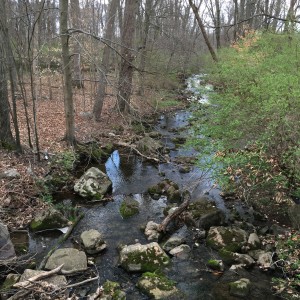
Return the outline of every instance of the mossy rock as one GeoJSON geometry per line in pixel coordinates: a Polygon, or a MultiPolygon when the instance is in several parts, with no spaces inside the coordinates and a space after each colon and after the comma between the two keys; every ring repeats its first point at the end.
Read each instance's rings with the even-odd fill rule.
{"type": "Polygon", "coordinates": [[[120,300],[124,300],[126,299],[126,295],[124,291],[122,291],[119,283],[107,280],[103,285],[103,294],[101,298],[99,299],[105,299],[120,300]]]}
{"type": "Polygon", "coordinates": [[[226,264],[230,265],[234,263],[235,261],[235,253],[227,250],[223,248],[218,251],[218,252],[221,258],[226,264]]]}
{"type": "Polygon", "coordinates": [[[122,247],[120,254],[120,263],[123,268],[130,272],[153,272],[160,269],[169,264],[170,258],[166,254],[156,242],[154,242],[144,245],[142,245],[139,243],[122,247]]]}
{"type": "Polygon", "coordinates": [[[230,227],[218,226],[216,227],[211,227],[209,230],[206,241],[208,246],[216,250],[218,250],[222,248],[228,251],[235,252],[239,252],[243,245],[244,246],[247,242],[247,233],[243,230],[239,228],[234,227],[230,227]]]}
{"type": "Polygon", "coordinates": [[[133,199],[130,197],[126,197],[121,204],[120,209],[120,213],[123,218],[128,218],[133,216],[139,213],[139,203],[138,201],[133,199]]]}
{"type": "Polygon", "coordinates": [[[204,196],[189,204],[188,210],[192,215],[193,219],[197,220],[198,219],[202,216],[209,213],[216,211],[217,209],[214,201],[208,197],[206,197],[204,196]]]}
{"type": "Polygon", "coordinates": [[[68,220],[57,210],[52,207],[50,207],[50,208],[44,211],[39,212],[35,217],[30,224],[30,229],[33,231],[40,231],[50,229],[55,229],[64,227],[68,225],[68,220]]]}
{"type": "Polygon", "coordinates": [[[222,272],[224,271],[224,265],[222,261],[222,260],[211,259],[207,261],[207,266],[213,270],[219,271],[222,272]]]}
{"type": "Polygon", "coordinates": [[[12,274],[8,274],[0,289],[0,292],[5,292],[13,288],[13,285],[19,281],[20,277],[20,275],[18,274],[14,274],[10,273],[12,274]]]}
{"type": "Polygon", "coordinates": [[[154,299],[184,299],[184,295],[176,288],[175,283],[175,282],[167,278],[165,275],[155,273],[147,272],[142,275],[137,284],[137,287],[143,292],[151,298],[154,299]]]}
{"type": "Polygon", "coordinates": [[[168,201],[172,202],[173,203],[177,203],[181,201],[181,192],[180,192],[178,184],[168,179],[164,179],[164,180],[157,184],[149,188],[148,191],[152,198],[157,199],[158,195],[163,195],[167,196],[168,201]]]}
{"type": "Polygon", "coordinates": [[[109,144],[104,146],[102,146],[98,143],[94,142],[93,143],[85,144],[78,145],[76,149],[76,153],[78,156],[81,164],[86,162],[91,163],[97,163],[105,161],[111,154],[113,151],[113,146],[109,144]]]}

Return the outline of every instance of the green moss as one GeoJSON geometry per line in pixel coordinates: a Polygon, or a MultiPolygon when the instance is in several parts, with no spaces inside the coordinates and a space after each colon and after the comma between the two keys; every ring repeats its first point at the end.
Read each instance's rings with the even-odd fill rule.
{"type": "Polygon", "coordinates": [[[110,296],[112,300],[124,300],[126,299],[126,295],[125,294],[120,288],[120,284],[116,282],[114,282],[107,280],[103,285],[103,291],[105,296],[110,296]]]}
{"type": "Polygon", "coordinates": [[[147,252],[142,253],[139,251],[133,252],[128,254],[128,256],[127,265],[134,264],[141,265],[141,271],[144,272],[153,272],[161,269],[162,265],[166,265],[169,264],[170,260],[168,256],[166,255],[160,255],[158,256],[155,250],[156,249],[148,249],[147,252]]]}
{"type": "Polygon", "coordinates": [[[176,282],[167,278],[164,274],[160,273],[147,272],[142,274],[142,278],[148,279],[153,285],[153,286],[158,288],[159,289],[164,291],[168,291],[172,290],[175,286],[176,282]]]}
{"type": "Polygon", "coordinates": [[[225,249],[226,248],[223,248],[218,251],[218,252],[221,258],[225,263],[230,264],[234,263],[235,262],[234,253],[225,249]]]}
{"type": "Polygon", "coordinates": [[[3,292],[5,292],[11,289],[15,283],[17,283],[20,277],[20,275],[16,274],[8,274],[4,282],[1,287],[0,291],[3,292]]]}
{"type": "Polygon", "coordinates": [[[123,218],[128,218],[134,215],[139,213],[139,205],[138,201],[137,201],[133,199],[127,198],[121,204],[120,209],[120,213],[123,218]]]}
{"type": "Polygon", "coordinates": [[[207,266],[214,270],[222,271],[220,270],[222,270],[222,266],[220,261],[219,260],[212,259],[208,260],[207,265],[207,266]]]}

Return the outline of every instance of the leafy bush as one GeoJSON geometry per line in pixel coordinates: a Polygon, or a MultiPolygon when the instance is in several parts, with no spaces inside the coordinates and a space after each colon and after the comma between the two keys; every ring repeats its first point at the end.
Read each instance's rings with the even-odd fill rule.
{"type": "Polygon", "coordinates": [[[210,98],[211,105],[207,107],[199,106],[195,114],[197,120],[194,125],[194,144],[201,148],[202,156],[199,162],[207,167],[214,167],[215,174],[221,184],[229,189],[243,187],[240,192],[244,197],[249,198],[261,191],[273,198],[288,193],[292,196],[299,196],[300,186],[300,83],[299,52],[300,38],[299,34],[276,34],[253,32],[249,32],[247,36],[231,47],[220,52],[220,60],[213,68],[209,78],[210,82],[214,85],[217,92],[212,94],[210,98]],[[199,139],[199,135],[210,138],[199,139]]]}

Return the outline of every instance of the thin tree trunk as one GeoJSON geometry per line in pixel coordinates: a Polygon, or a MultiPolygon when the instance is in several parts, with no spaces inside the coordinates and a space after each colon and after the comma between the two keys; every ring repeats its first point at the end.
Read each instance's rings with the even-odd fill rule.
{"type": "Polygon", "coordinates": [[[121,47],[122,47],[121,51],[122,59],[119,74],[118,90],[117,101],[118,108],[120,112],[130,112],[130,99],[132,92],[133,67],[132,64],[134,57],[132,50],[134,38],[135,24],[135,14],[137,7],[137,0],[126,0],[125,6],[124,17],[124,23],[123,27],[121,40],[122,44],[121,47]]]}
{"type": "MultiPolygon", "coordinates": [[[[72,85],[75,87],[79,88],[83,88],[84,84],[82,79],[81,68],[81,48],[80,43],[78,40],[79,35],[75,36],[75,37],[73,49],[74,53],[73,54],[73,76],[72,85]]],[[[71,2],[70,0],[71,7],[72,23],[72,27],[77,28],[75,29],[80,29],[80,25],[81,15],[80,11],[79,0],[72,0],[71,2]]]]}
{"type": "Polygon", "coordinates": [[[193,11],[199,27],[200,27],[200,29],[204,38],[206,44],[212,57],[215,62],[219,61],[218,60],[217,56],[210,42],[207,34],[203,23],[201,17],[200,19],[199,11],[195,4],[194,4],[192,0],[188,0],[191,7],[193,11]]]}
{"type": "Polygon", "coordinates": [[[68,26],[68,0],[59,0],[60,8],[60,29],[62,49],[63,74],[64,82],[64,104],[65,112],[66,132],[65,137],[66,141],[69,146],[73,146],[75,141],[74,118],[74,110],[72,88],[72,79],[70,65],[69,43],[68,26]]]}
{"type": "Polygon", "coordinates": [[[101,68],[99,75],[99,81],[97,89],[97,93],[95,97],[95,101],[93,111],[95,121],[100,121],[103,105],[106,93],[107,81],[107,75],[109,71],[109,66],[110,56],[111,50],[109,46],[110,45],[114,34],[115,22],[115,18],[117,10],[117,6],[118,0],[111,0],[108,13],[108,19],[105,32],[105,38],[108,44],[104,46],[103,55],[102,57],[101,68]]]}

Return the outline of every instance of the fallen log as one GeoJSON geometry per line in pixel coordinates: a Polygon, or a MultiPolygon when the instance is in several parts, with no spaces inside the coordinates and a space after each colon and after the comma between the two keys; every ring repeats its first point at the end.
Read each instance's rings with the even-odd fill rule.
{"type": "Polygon", "coordinates": [[[166,229],[169,223],[174,219],[175,219],[183,212],[188,208],[191,198],[190,192],[186,191],[183,192],[183,197],[184,201],[183,202],[180,206],[164,219],[160,225],[158,227],[158,232],[166,232],[166,229]]]}

